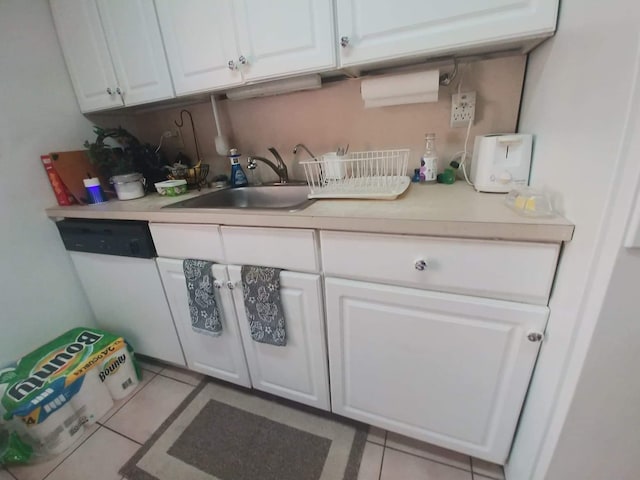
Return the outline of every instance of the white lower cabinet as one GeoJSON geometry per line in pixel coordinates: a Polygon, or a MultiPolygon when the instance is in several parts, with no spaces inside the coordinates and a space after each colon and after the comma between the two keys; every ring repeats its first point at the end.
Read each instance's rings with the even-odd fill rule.
{"type": "Polygon", "coordinates": [[[244,306],[240,266],[227,266],[223,264],[214,264],[212,268],[213,276],[222,286],[216,290],[216,298],[223,325],[222,334],[217,337],[195,332],[192,328],[182,259],[158,258],[157,263],[189,368],[216,378],[267,392],[302,403],[326,410],[330,410],[328,371],[325,333],[323,319],[321,275],[281,271],[281,298],[286,322],[287,344],[281,347],[255,342],[251,337],[244,306]]]}
{"type": "MultiPolygon", "coordinates": [[[[231,291],[227,288],[221,288],[216,295],[223,328],[221,336],[213,336],[195,332],[192,328],[182,259],[157,258],[157,263],[187,362],[188,367],[193,370],[214,377],[247,387],[251,386],[240,335],[236,318],[231,291]]],[[[214,278],[223,282],[228,281],[225,265],[214,264],[213,269],[214,278]]]]}
{"type": "Polygon", "coordinates": [[[540,344],[535,337],[535,332],[543,332],[548,314],[547,307],[346,280],[327,278],[326,283],[326,305],[332,405],[336,413],[437,445],[500,464],[506,460],[540,344]]]}
{"type": "Polygon", "coordinates": [[[326,347],[323,317],[321,275],[284,271],[280,273],[281,288],[280,293],[286,324],[287,343],[284,347],[255,342],[251,337],[245,310],[241,282],[241,266],[228,266],[229,277],[236,286],[233,293],[245,352],[253,387],[260,390],[325,410],[330,410],[326,347]]]}

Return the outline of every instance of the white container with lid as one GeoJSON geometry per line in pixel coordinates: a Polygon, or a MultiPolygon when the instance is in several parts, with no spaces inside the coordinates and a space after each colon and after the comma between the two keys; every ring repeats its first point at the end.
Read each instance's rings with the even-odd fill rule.
{"type": "Polygon", "coordinates": [[[141,173],[129,173],[131,174],[117,175],[110,178],[110,183],[114,185],[119,200],[127,200],[139,198],[145,196],[144,188],[146,181],[141,173]]]}

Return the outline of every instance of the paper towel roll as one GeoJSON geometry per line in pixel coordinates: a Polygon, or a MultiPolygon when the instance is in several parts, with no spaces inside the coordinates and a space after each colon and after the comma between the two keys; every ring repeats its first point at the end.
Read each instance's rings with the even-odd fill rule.
{"type": "Polygon", "coordinates": [[[111,409],[114,404],[113,399],[106,385],[100,380],[99,373],[99,368],[93,368],[85,373],[82,380],[82,385],[80,389],[71,399],[72,406],[78,411],[82,411],[88,425],[95,423],[107,413],[111,409]]]}
{"type": "Polygon", "coordinates": [[[361,84],[361,95],[366,108],[370,108],[404,104],[419,103],[437,102],[438,98],[439,82],[439,70],[431,70],[427,71],[395,75],[376,78],[364,79],[361,84]]]}
{"type": "Polygon", "coordinates": [[[99,374],[100,380],[105,384],[113,399],[118,400],[124,398],[130,394],[139,383],[135,369],[133,357],[128,351],[126,347],[123,347],[105,360],[102,365],[99,374]]]}

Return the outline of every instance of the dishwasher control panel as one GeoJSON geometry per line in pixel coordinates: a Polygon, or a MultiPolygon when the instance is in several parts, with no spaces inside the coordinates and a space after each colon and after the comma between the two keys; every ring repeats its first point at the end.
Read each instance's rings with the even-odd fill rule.
{"type": "Polygon", "coordinates": [[[154,258],[156,254],[148,223],[144,221],[66,219],[55,222],[66,249],[72,251],[141,258],[154,258]]]}

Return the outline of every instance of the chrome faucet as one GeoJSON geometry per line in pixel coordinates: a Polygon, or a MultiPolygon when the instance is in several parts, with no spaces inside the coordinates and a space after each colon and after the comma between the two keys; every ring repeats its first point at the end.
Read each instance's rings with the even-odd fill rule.
{"type": "Polygon", "coordinates": [[[301,148],[305,150],[312,159],[317,159],[317,158],[304,144],[300,143],[294,147],[293,152],[294,156],[297,153],[299,148],[301,148]]]}
{"type": "Polygon", "coordinates": [[[289,179],[287,167],[279,153],[274,147],[269,147],[268,149],[276,159],[275,165],[272,161],[260,156],[249,156],[247,168],[253,171],[257,166],[257,161],[261,161],[267,165],[277,174],[279,178],[279,182],[284,184],[289,182],[289,179]]]}

